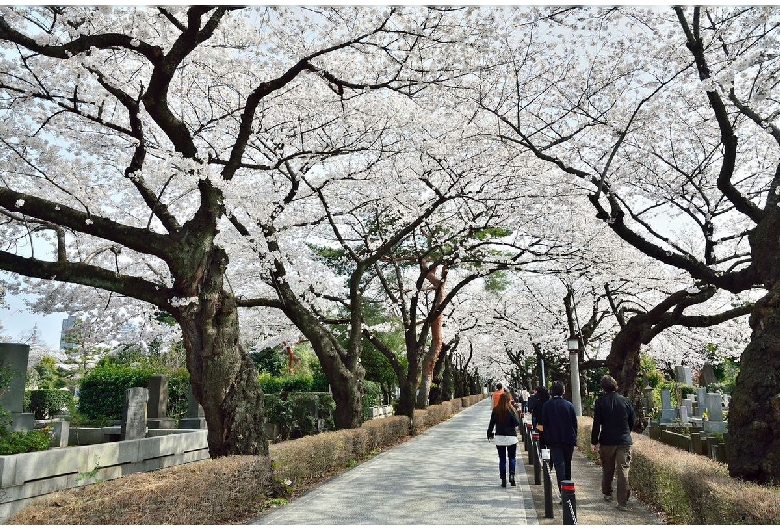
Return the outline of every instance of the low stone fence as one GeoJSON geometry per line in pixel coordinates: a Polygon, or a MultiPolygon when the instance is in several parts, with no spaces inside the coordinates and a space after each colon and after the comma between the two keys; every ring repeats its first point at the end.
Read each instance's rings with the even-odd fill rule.
{"type": "Polygon", "coordinates": [[[371,417],[368,419],[372,419],[383,418],[393,416],[393,409],[392,405],[387,405],[385,406],[371,407],[371,417]]]}
{"type": "Polygon", "coordinates": [[[729,440],[729,433],[717,433],[705,432],[699,427],[663,425],[651,421],[647,432],[650,438],[680,449],[699,455],[705,456],[722,463],[726,463],[727,447],[729,440]]]}
{"type": "Polygon", "coordinates": [[[0,456],[0,522],[5,521],[39,496],[61,490],[101,481],[114,479],[137,472],[146,472],[209,458],[206,430],[189,431],[172,434],[168,431],[155,432],[151,429],[147,438],[73,447],[60,448],[37,452],[0,456]]]}

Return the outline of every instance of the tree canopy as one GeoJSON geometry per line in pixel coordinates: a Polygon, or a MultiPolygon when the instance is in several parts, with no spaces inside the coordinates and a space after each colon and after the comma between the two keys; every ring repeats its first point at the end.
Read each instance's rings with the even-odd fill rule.
{"type": "Polygon", "coordinates": [[[780,451],[772,402],[780,387],[764,385],[765,373],[779,373],[780,262],[778,251],[780,156],[777,43],[780,16],[773,8],[755,7],[298,7],[294,6],[94,7],[4,7],[0,13],[0,235],[0,269],[12,273],[9,289],[35,292],[37,310],[68,310],[109,331],[131,321],[151,338],[183,341],[194,394],[206,411],[211,454],[264,453],[262,393],[247,345],[255,352],[306,338],[333,388],[338,428],[361,422],[364,341],[386,357],[402,386],[401,412],[412,415],[418,388],[423,406],[439,359],[498,378],[523,355],[565,353],[564,339],[572,333],[580,337],[582,361],[606,361],[611,371],[633,385],[643,351],[664,359],[704,363],[708,343],[728,352],[743,351],[729,428],[750,429],[752,446],[729,462],[732,474],[759,481],[773,480],[780,451]],[[383,319],[405,336],[402,353],[395,333],[381,336],[383,319]],[[748,313],[752,336],[744,331],[748,313]]]}

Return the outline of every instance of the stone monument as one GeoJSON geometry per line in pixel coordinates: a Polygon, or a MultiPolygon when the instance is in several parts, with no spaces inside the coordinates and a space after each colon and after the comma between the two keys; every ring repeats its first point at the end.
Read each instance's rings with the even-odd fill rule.
{"type": "Polygon", "coordinates": [[[188,390],[188,410],[187,417],[179,420],[179,428],[184,429],[206,429],[207,427],[205,416],[202,406],[198,403],[193,394],[190,386],[188,390]]]}
{"type": "Polygon", "coordinates": [[[148,384],[149,398],[147,412],[147,427],[151,429],[171,429],[175,428],[175,420],[167,417],[168,387],[168,379],[167,375],[157,374],[151,376],[148,384]]]}
{"type": "Polygon", "coordinates": [[[692,372],[690,366],[675,366],[675,378],[676,382],[685,385],[689,386],[693,386],[692,376],[692,372]]]}
{"type": "Polygon", "coordinates": [[[707,393],[707,421],[703,421],[703,430],[706,432],[723,433],[727,432],[727,427],[724,420],[722,404],[722,395],[718,393],[707,393]]]}
{"type": "Polygon", "coordinates": [[[716,383],[717,383],[717,379],[715,375],[713,366],[709,363],[705,363],[702,367],[699,376],[699,385],[703,387],[707,387],[716,383]]]}
{"type": "Polygon", "coordinates": [[[124,400],[120,433],[121,440],[129,440],[145,438],[146,434],[147,410],[147,404],[149,396],[148,388],[134,387],[126,390],[124,400]]]}
{"type": "Polygon", "coordinates": [[[24,397],[29,355],[29,345],[16,343],[0,343],[0,369],[6,370],[9,380],[6,390],[0,396],[0,406],[10,413],[12,422],[10,430],[26,432],[34,429],[34,413],[24,413],[24,397]]]}
{"type": "Polygon", "coordinates": [[[674,423],[678,421],[678,410],[671,405],[671,395],[669,389],[661,389],[661,396],[662,406],[660,422],[662,424],[674,423]]]}
{"type": "Polygon", "coordinates": [[[702,416],[707,407],[707,400],[706,396],[707,394],[706,388],[698,387],[696,390],[696,416],[702,416]]]}

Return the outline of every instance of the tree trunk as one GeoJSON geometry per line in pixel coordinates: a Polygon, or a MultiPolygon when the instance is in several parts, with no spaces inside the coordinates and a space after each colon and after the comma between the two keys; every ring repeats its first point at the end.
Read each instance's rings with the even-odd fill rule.
{"type": "Polygon", "coordinates": [[[283,311],[309,341],[319,360],[324,373],[331,387],[332,394],[336,407],[333,417],[336,429],[358,428],[363,422],[363,412],[362,407],[364,370],[358,361],[359,351],[357,355],[344,349],[333,335],[319,323],[315,316],[283,288],[278,290],[284,306],[283,311]]]}
{"type": "Polygon", "coordinates": [[[648,421],[643,412],[641,391],[637,391],[636,384],[640,368],[640,355],[643,333],[646,326],[639,315],[628,320],[616,335],[612,341],[609,354],[605,360],[610,374],[618,384],[618,389],[632,404],[636,412],[637,422],[635,429],[639,432],[643,431],[648,421]]]}
{"type": "Polygon", "coordinates": [[[333,414],[334,424],[336,429],[347,429],[360,427],[363,422],[363,392],[362,377],[360,378],[351,373],[341,371],[336,375],[329,377],[329,381],[334,381],[337,383],[331,386],[332,394],[336,407],[333,414]]]}
{"type": "Polygon", "coordinates": [[[420,383],[416,398],[416,408],[421,409],[427,409],[429,402],[429,396],[434,376],[434,371],[442,349],[441,330],[441,317],[437,317],[434,321],[431,329],[432,343],[422,360],[422,366],[420,383]]]}
{"type": "Polygon", "coordinates": [[[415,393],[417,389],[417,385],[413,382],[408,377],[404,377],[403,381],[399,380],[399,399],[395,411],[395,415],[404,415],[413,420],[415,407],[415,393]]]}
{"type": "Polygon", "coordinates": [[[450,357],[446,353],[444,347],[434,368],[432,386],[429,395],[429,404],[440,404],[445,400],[451,399],[451,392],[449,392],[449,397],[447,397],[447,393],[445,390],[445,379],[446,369],[445,371],[446,360],[450,357]]]}
{"type": "Polygon", "coordinates": [[[728,466],[730,475],[761,484],[776,483],[780,480],[780,375],[780,295],[780,284],[775,284],[775,288],[757,303],[750,318],[750,324],[753,331],[750,343],[742,354],[739,372],[729,408],[728,426],[730,441],[728,445],[728,466]]]}
{"type": "Polygon", "coordinates": [[[212,458],[236,454],[268,455],[268,447],[264,429],[263,395],[254,365],[240,345],[238,315],[234,297],[221,290],[221,276],[210,283],[217,288],[210,292],[206,288],[202,293],[197,307],[184,309],[177,317],[182,330],[193,394],[203,408],[207,424],[209,453],[212,458]]]}
{"type": "MultiPolygon", "coordinates": [[[[422,376],[419,389],[417,396],[417,408],[422,409],[426,409],[430,403],[428,399],[434,375],[434,369],[441,353],[443,345],[443,315],[439,312],[431,323],[430,334],[431,332],[431,343],[422,361],[422,376]]],[[[437,278],[434,271],[430,271],[426,277],[435,289],[435,293],[433,305],[431,312],[438,312],[444,299],[444,292],[447,272],[446,267],[442,267],[441,277],[437,278]]]]}

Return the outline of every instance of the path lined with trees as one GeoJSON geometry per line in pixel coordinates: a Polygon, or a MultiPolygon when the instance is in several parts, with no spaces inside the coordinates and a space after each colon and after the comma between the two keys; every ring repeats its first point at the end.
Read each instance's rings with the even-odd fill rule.
{"type": "Polygon", "coordinates": [[[398,386],[396,412],[411,417],[457,379],[460,384],[520,377],[530,387],[533,367],[542,363],[565,374],[566,337],[577,337],[581,370],[608,370],[636,402],[644,352],[659,365],[740,359],[728,426],[748,442],[728,458],[732,475],[761,483],[777,480],[780,454],[773,403],[780,390],[778,343],[780,136],[776,45],[780,16],[774,7],[609,8],[515,7],[81,7],[10,7],[0,12],[0,106],[0,269],[11,274],[2,289],[38,295],[34,310],[78,312],[85,324],[102,323],[104,338],[133,322],[139,341],[182,345],[194,395],[206,411],[211,456],[266,453],[263,395],[251,353],[305,342],[317,358],[335,400],[335,427],[348,428],[362,423],[367,361],[376,353],[398,386]]]}

